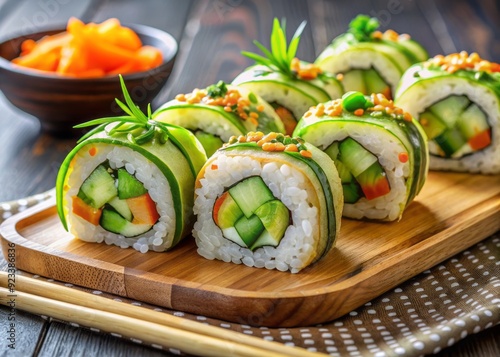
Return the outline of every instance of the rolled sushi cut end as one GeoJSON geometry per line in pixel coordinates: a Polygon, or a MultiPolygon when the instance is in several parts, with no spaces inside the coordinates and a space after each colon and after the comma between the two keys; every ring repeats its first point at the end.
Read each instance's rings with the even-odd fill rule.
{"type": "Polygon", "coordinates": [[[193,231],[199,254],[208,259],[215,259],[260,268],[274,269],[295,273],[319,260],[333,247],[340,228],[343,200],[340,179],[332,161],[327,155],[300,139],[274,133],[249,132],[246,136],[232,139],[212,156],[200,172],[196,183],[194,211],[197,217],[193,231]]]}
{"type": "Polygon", "coordinates": [[[364,95],[360,92],[347,92],[342,99],[320,104],[310,109],[300,121],[294,134],[301,137],[324,151],[334,162],[341,180],[345,205],[342,215],[347,218],[392,221],[400,219],[405,209],[422,188],[426,178],[428,167],[428,155],[425,134],[418,123],[411,116],[381,94],[364,95]]]}
{"type": "Polygon", "coordinates": [[[56,186],[57,211],[64,227],[76,237],[84,241],[111,244],[124,248],[131,247],[143,253],[150,250],[161,252],[173,247],[191,231],[194,216],[192,211],[195,177],[207,159],[203,149],[192,133],[185,129],[156,122],[144,114],[133,103],[121,79],[127,105],[116,100],[129,116],[97,119],[80,125],[79,127],[98,125],[80,140],[77,146],[68,154],[59,171],[56,186]]]}
{"type": "Polygon", "coordinates": [[[500,65],[483,60],[475,53],[462,52],[445,56],[437,56],[430,60],[413,66],[405,73],[397,93],[396,103],[411,113],[421,124],[429,139],[430,161],[430,168],[434,170],[444,170],[474,172],[489,174],[500,172],[500,85],[500,65]]]}
{"type": "Polygon", "coordinates": [[[428,56],[427,52],[420,44],[413,40],[406,34],[399,34],[393,30],[388,30],[383,33],[377,30],[379,23],[376,18],[371,18],[365,15],[358,15],[350,24],[347,32],[335,38],[332,42],[318,57],[315,64],[324,71],[340,74],[345,91],[358,91],[364,94],[381,93],[388,99],[392,99],[398,83],[405,70],[415,63],[427,60],[428,56]]]}
{"type": "Polygon", "coordinates": [[[279,132],[285,132],[284,127],[279,117],[267,102],[250,90],[233,86],[221,81],[204,89],[195,89],[190,93],[177,95],[175,99],[166,103],[156,110],[153,116],[154,120],[179,126],[187,129],[193,132],[204,148],[208,157],[212,155],[225,142],[233,135],[245,135],[248,131],[279,132]]]}
{"type": "Polygon", "coordinates": [[[286,134],[291,135],[299,119],[310,107],[319,103],[338,98],[343,94],[343,87],[339,80],[332,74],[325,72],[315,65],[298,59],[295,55],[299,44],[301,34],[306,23],[301,24],[293,36],[288,46],[286,42],[286,32],[285,23],[280,24],[279,19],[274,19],[270,42],[275,44],[283,42],[281,46],[272,46],[268,50],[260,43],[255,40],[255,43],[265,56],[243,51],[243,55],[255,60],[256,64],[243,72],[234,79],[233,84],[245,88],[257,94],[272,105],[283,122],[286,134]]]}

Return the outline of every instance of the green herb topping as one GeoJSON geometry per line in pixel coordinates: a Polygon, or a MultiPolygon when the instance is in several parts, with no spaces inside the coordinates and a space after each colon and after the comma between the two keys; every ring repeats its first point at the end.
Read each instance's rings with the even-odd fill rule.
{"type": "Polygon", "coordinates": [[[97,125],[97,127],[91,130],[77,141],[80,142],[97,133],[105,130],[109,136],[126,134],[129,141],[135,144],[141,145],[151,141],[156,135],[161,143],[165,143],[169,138],[169,131],[166,124],[158,122],[152,119],[151,105],[148,105],[147,115],[143,113],[140,109],[132,100],[128,92],[121,74],[120,77],[121,88],[125,99],[126,104],[118,99],[115,99],[120,108],[128,115],[124,116],[108,117],[101,118],[89,121],[75,126],[75,128],[83,128],[97,125]],[[117,124],[108,130],[105,128],[112,123],[117,124]]]}
{"type": "Polygon", "coordinates": [[[377,30],[380,25],[378,19],[374,17],[370,18],[369,16],[365,15],[359,15],[351,21],[349,25],[348,33],[351,33],[357,40],[361,42],[366,41],[370,41],[372,38],[372,34],[377,30]]]}

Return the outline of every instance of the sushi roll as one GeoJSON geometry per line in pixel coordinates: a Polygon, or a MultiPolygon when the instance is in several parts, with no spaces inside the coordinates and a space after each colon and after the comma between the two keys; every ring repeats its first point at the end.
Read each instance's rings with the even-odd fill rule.
{"type": "Polygon", "coordinates": [[[347,218],[392,221],[400,219],[404,210],[419,192],[424,184],[428,169],[428,153],[426,136],[418,123],[411,116],[381,94],[364,95],[360,92],[348,92],[341,99],[317,105],[309,110],[300,121],[294,133],[324,151],[335,163],[341,179],[344,196],[344,207],[343,216],[347,218]]]}
{"type": "Polygon", "coordinates": [[[275,18],[271,38],[271,50],[267,50],[263,45],[256,41],[255,43],[267,57],[247,52],[242,54],[256,61],[256,65],[252,66],[244,71],[233,80],[233,84],[247,89],[259,95],[273,106],[283,122],[286,134],[291,135],[298,121],[311,106],[333,99],[340,98],[344,92],[341,83],[331,74],[325,72],[313,64],[302,61],[295,57],[301,34],[305,23],[297,29],[287,49],[285,37],[285,26],[280,26],[279,21],[275,18]]]}
{"type": "Polygon", "coordinates": [[[58,174],[56,188],[57,210],[64,228],[83,241],[111,244],[124,248],[131,247],[143,253],[149,250],[161,252],[172,248],[191,231],[194,217],[192,212],[195,177],[207,159],[203,149],[192,133],[185,129],[155,122],[139,110],[131,101],[122,80],[122,84],[127,104],[117,101],[129,116],[98,119],[78,126],[83,127],[99,125],[83,137],[62,163],[58,174]]]}
{"type": "Polygon", "coordinates": [[[358,91],[368,95],[375,93],[382,93],[388,99],[392,98],[398,83],[405,70],[415,63],[424,61],[428,59],[428,55],[425,49],[418,43],[405,34],[400,35],[393,30],[388,30],[383,33],[377,30],[379,23],[377,19],[363,15],[359,15],[350,23],[348,31],[334,39],[318,57],[315,63],[322,70],[343,75],[342,81],[345,91],[358,91]]]}
{"type": "Polygon", "coordinates": [[[196,89],[191,93],[177,95],[174,100],[167,102],[155,111],[153,118],[157,121],[177,125],[191,130],[203,146],[208,157],[212,155],[225,142],[233,135],[243,135],[250,131],[277,132],[284,132],[284,127],[278,116],[270,105],[256,94],[244,88],[238,88],[221,81],[204,89],[196,89]]]}
{"type": "Polygon", "coordinates": [[[196,182],[194,210],[197,218],[193,231],[199,254],[208,259],[215,259],[260,268],[275,269],[295,273],[320,259],[333,247],[339,232],[343,201],[340,180],[332,160],[324,153],[298,138],[294,138],[276,133],[249,132],[246,136],[232,137],[228,144],[221,148],[209,159],[200,172],[196,182]]]}
{"type": "Polygon", "coordinates": [[[476,53],[461,52],[445,56],[439,55],[425,62],[414,65],[404,75],[396,93],[396,104],[411,113],[421,124],[429,139],[430,165],[431,170],[441,170],[490,174],[500,174],[500,64],[484,60],[476,53]]]}

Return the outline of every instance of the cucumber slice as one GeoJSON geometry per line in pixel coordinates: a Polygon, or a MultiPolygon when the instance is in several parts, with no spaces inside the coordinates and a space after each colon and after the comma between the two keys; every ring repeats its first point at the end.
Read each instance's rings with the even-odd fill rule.
{"type": "Polygon", "coordinates": [[[228,190],[229,193],[242,211],[246,218],[250,218],[254,214],[255,210],[263,204],[268,201],[274,200],[275,198],[272,193],[264,182],[260,176],[252,176],[239,182],[228,190]]]}
{"type": "Polygon", "coordinates": [[[354,177],[347,167],[343,162],[339,160],[335,160],[335,165],[339,174],[340,179],[342,184],[347,183],[354,181],[354,177]]]}
{"type": "Polygon", "coordinates": [[[264,230],[264,227],[260,219],[255,215],[253,215],[249,218],[243,216],[235,223],[234,227],[244,243],[248,247],[252,246],[253,244],[261,234],[264,230]]]}
{"type": "Polygon", "coordinates": [[[356,181],[353,181],[345,184],[343,183],[342,185],[344,197],[344,202],[347,203],[356,203],[362,196],[363,198],[363,193],[359,185],[356,181]]]}
{"type": "Polygon", "coordinates": [[[446,124],[448,128],[453,128],[461,114],[470,103],[469,99],[463,96],[452,95],[434,104],[427,109],[437,116],[446,124]]]}
{"type": "Polygon", "coordinates": [[[334,141],[331,145],[327,147],[324,151],[332,160],[336,160],[338,158],[339,154],[339,150],[338,145],[339,147],[339,143],[338,141],[334,141]]]}
{"type": "Polygon", "coordinates": [[[377,162],[377,157],[373,154],[367,150],[360,144],[352,138],[348,137],[340,143],[339,147],[340,153],[340,159],[354,176],[356,177],[370,167],[373,163],[377,162]]]}
{"type": "Polygon", "coordinates": [[[78,195],[86,203],[95,208],[100,208],[107,202],[117,195],[117,190],[115,186],[115,181],[104,165],[99,165],[85,180],[80,188],[80,191],[78,195]]]}
{"type": "Polygon", "coordinates": [[[152,225],[144,224],[134,224],[128,221],[119,214],[119,213],[112,209],[107,209],[103,209],[99,224],[103,228],[108,231],[113,233],[120,234],[126,237],[132,237],[140,235],[148,231],[152,228],[152,225]]]}
{"type": "Polygon", "coordinates": [[[247,246],[245,242],[244,242],[239,234],[234,227],[230,227],[222,230],[223,236],[227,239],[233,242],[242,247],[247,248],[247,246]]]}
{"type": "Polygon", "coordinates": [[[434,139],[439,146],[442,150],[445,157],[450,157],[456,152],[464,145],[468,142],[466,140],[462,134],[457,128],[453,128],[446,131],[441,134],[434,139]]]}
{"type": "Polygon", "coordinates": [[[112,207],[124,218],[128,221],[132,221],[133,219],[133,215],[126,201],[124,200],[119,199],[118,197],[115,197],[110,201],[107,203],[112,207]]]}
{"type": "Polygon", "coordinates": [[[218,137],[212,134],[199,130],[198,130],[194,132],[195,137],[199,140],[205,151],[207,156],[208,157],[212,156],[215,151],[219,149],[223,145],[223,141],[218,137]]]}
{"type": "Polygon", "coordinates": [[[369,95],[373,93],[381,93],[390,99],[391,91],[390,86],[386,82],[375,69],[372,68],[364,71],[364,79],[366,87],[366,91],[365,93],[369,95]]]}
{"type": "Polygon", "coordinates": [[[343,78],[342,82],[344,87],[345,92],[354,91],[365,93],[367,93],[367,90],[363,74],[363,70],[359,69],[352,69],[343,73],[343,78]]]}
{"type": "Polygon", "coordinates": [[[429,140],[433,139],[437,136],[443,133],[447,128],[446,124],[438,117],[428,110],[419,115],[419,121],[422,127],[427,135],[429,140]]]}
{"type": "Polygon", "coordinates": [[[138,180],[132,175],[128,173],[126,169],[122,168],[117,170],[118,176],[118,195],[119,199],[124,199],[136,197],[140,196],[148,192],[147,191],[142,183],[138,180]]]}
{"type": "Polygon", "coordinates": [[[457,127],[464,136],[468,139],[470,139],[477,135],[477,134],[489,129],[488,120],[486,114],[475,104],[471,104],[461,115],[457,121],[457,127]]]}

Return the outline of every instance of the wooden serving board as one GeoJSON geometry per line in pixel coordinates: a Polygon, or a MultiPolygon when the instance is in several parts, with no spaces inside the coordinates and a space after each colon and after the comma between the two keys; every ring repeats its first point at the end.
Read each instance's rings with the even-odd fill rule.
{"type": "Polygon", "coordinates": [[[340,317],[419,273],[452,256],[500,230],[500,177],[464,174],[431,172],[421,193],[405,212],[401,221],[390,223],[365,222],[343,219],[340,236],[334,249],[322,260],[296,274],[247,267],[243,265],[206,260],[197,254],[193,238],[188,238],[171,252],[142,254],[134,250],[80,241],[65,231],[59,221],[53,201],[48,201],[9,218],[0,228],[3,251],[7,253],[8,243],[16,244],[16,268],[54,279],[123,296],[168,308],[244,324],[277,327],[301,326],[322,323],[340,317]]]}

